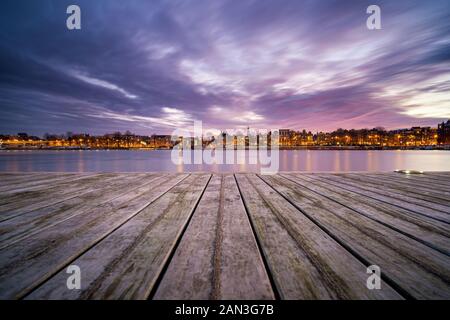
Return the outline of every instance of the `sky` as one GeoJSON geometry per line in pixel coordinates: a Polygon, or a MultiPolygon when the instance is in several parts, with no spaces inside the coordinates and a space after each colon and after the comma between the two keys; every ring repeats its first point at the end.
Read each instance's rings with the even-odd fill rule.
{"type": "Polygon", "coordinates": [[[47,1],[3,0],[0,5],[0,133],[11,134],[22,132],[38,135],[68,132],[98,134],[127,130],[139,134],[170,134],[174,129],[192,126],[194,120],[201,120],[204,128],[229,129],[246,127],[271,129],[286,128],[314,131],[330,131],[340,128],[370,128],[381,126],[390,129],[417,126],[434,126],[450,117],[450,1],[401,0],[397,1],[353,0],[328,1],[276,0],[188,0],[152,1],[72,0],[47,1]],[[66,7],[75,3],[81,8],[81,30],[68,30],[66,26],[66,7]],[[376,3],[381,9],[381,30],[368,30],[366,7],[376,3]]]}

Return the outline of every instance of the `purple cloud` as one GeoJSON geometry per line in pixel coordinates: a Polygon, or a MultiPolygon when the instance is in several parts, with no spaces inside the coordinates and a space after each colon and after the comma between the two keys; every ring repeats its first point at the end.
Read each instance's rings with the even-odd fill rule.
{"type": "Polygon", "coordinates": [[[174,127],[187,125],[195,119],[203,121],[205,127],[226,128],[245,126],[264,128],[286,127],[311,131],[382,126],[392,128],[416,125],[433,125],[450,116],[450,55],[450,6],[448,1],[378,1],[382,11],[382,30],[369,31],[366,27],[368,1],[224,1],[113,1],[76,1],[82,11],[82,30],[70,31],[65,28],[65,10],[70,1],[42,1],[38,2],[20,1],[5,1],[2,7],[0,26],[0,132],[11,133],[26,131],[36,134],[68,131],[98,133],[129,129],[137,133],[171,132],[174,127]]]}

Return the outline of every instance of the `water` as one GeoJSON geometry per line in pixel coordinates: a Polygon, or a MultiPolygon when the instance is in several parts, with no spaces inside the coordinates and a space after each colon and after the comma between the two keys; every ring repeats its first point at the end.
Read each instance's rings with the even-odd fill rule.
{"type": "MultiPolygon", "coordinates": [[[[246,164],[238,164],[230,165],[222,164],[176,165],[171,160],[171,150],[157,150],[151,151],[125,150],[47,151],[6,151],[2,150],[0,154],[0,172],[31,172],[35,171],[50,172],[149,172],[153,171],[174,172],[195,172],[199,171],[212,172],[259,172],[262,164],[248,164],[249,151],[245,151],[246,159],[246,164]]],[[[375,150],[371,151],[361,150],[280,150],[279,155],[279,171],[305,171],[309,172],[326,171],[392,171],[396,169],[408,169],[428,171],[450,171],[450,151],[430,150],[411,150],[385,151],[375,150]]]]}

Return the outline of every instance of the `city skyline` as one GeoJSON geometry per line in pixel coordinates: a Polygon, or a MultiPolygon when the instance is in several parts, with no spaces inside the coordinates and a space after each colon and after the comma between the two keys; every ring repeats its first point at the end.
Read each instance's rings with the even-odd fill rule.
{"type": "MultiPolygon", "coordinates": [[[[426,126],[415,126],[389,129],[380,124],[373,127],[357,128],[336,128],[333,130],[328,131],[308,130],[305,128],[272,128],[268,130],[288,130],[297,132],[304,131],[309,132],[314,134],[319,133],[330,133],[342,130],[354,131],[369,130],[394,131],[399,130],[408,130],[412,128],[427,128],[437,129],[439,125],[450,125],[450,118],[437,124],[426,126]]],[[[84,131],[75,132],[70,130],[66,130],[63,132],[46,132],[42,135],[35,135],[38,137],[44,137],[45,135],[56,136],[79,135],[85,134],[100,135],[109,135],[116,134],[149,136],[156,135],[171,135],[160,132],[148,132],[143,134],[139,134],[130,130],[130,128],[123,131],[118,130],[96,134],[92,132],[84,131]]],[[[267,130],[266,128],[255,128],[248,126],[239,128],[219,128],[221,129],[213,128],[202,128],[203,132],[208,132],[208,134],[214,134],[219,132],[224,133],[230,130],[235,130],[245,132],[249,130],[267,130]]],[[[29,132],[24,131],[20,132],[10,133],[4,132],[0,132],[0,136],[10,135],[11,136],[23,134],[29,134],[29,132]]],[[[186,132],[192,132],[192,130],[188,130],[186,132]]]]}
{"type": "MultiPolygon", "coordinates": [[[[170,148],[183,141],[196,141],[204,147],[217,142],[242,146],[259,145],[260,139],[270,144],[274,131],[248,129],[234,131],[222,130],[218,132],[212,132],[208,129],[194,132],[185,132],[187,135],[180,135],[175,132],[170,135],[153,134],[149,135],[137,135],[128,130],[124,133],[118,132],[93,135],[86,133],[45,134],[43,138],[29,135],[24,132],[13,135],[5,135],[0,133],[0,148],[19,149],[29,147],[34,148],[93,148],[97,149],[124,148],[170,148]]],[[[409,148],[439,146],[446,148],[450,147],[450,119],[445,122],[440,123],[435,127],[428,126],[424,127],[418,126],[392,130],[387,130],[382,127],[359,129],[344,129],[340,128],[331,132],[318,132],[314,133],[305,130],[275,129],[276,144],[281,147],[320,146],[355,146],[404,147],[409,148]]]]}
{"type": "Polygon", "coordinates": [[[190,126],[194,120],[202,120],[206,128],[289,128],[328,132],[341,128],[374,128],[380,124],[388,130],[418,126],[433,126],[450,118],[450,73],[448,69],[450,46],[449,1],[422,2],[418,1],[377,1],[381,9],[382,30],[367,30],[366,25],[368,1],[353,1],[320,3],[287,0],[257,2],[213,1],[209,3],[165,1],[134,1],[126,3],[75,1],[82,11],[82,29],[69,31],[65,26],[67,1],[42,1],[38,3],[7,1],[2,4],[0,27],[0,132],[7,134],[22,132],[41,136],[45,133],[88,132],[95,135],[129,130],[137,134],[170,134],[175,128],[190,126]]]}

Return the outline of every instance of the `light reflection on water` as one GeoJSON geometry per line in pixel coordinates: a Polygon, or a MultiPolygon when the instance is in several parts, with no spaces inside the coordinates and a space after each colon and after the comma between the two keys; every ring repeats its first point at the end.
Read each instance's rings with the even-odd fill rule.
{"type": "MultiPolygon", "coordinates": [[[[178,165],[171,162],[171,150],[140,151],[116,150],[100,150],[96,151],[0,151],[0,172],[29,172],[34,171],[57,172],[149,172],[153,171],[176,172],[193,172],[197,171],[214,172],[259,172],[260,164],[249,164],[249,153],[246,152],[246,163],[230,165],[224,164],[218,164],[178,165]]],[[[353,150],[280,150],[279,154],[279,171],[306,171],[310,172],[325,171],[392,171],[396,169],[408,169],[428,171],[450,171],[450,151],[428,150],[377,151],[353,150]]],[[[236,155],[235,159],[243,160],[242,156],[236,155]]],[[[232,154],[234,151],[226,151],[232,154]]]]}

